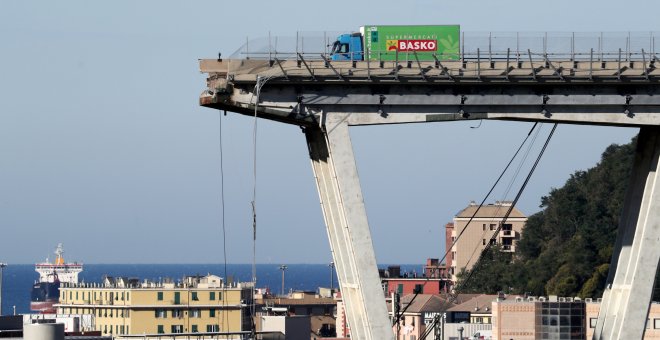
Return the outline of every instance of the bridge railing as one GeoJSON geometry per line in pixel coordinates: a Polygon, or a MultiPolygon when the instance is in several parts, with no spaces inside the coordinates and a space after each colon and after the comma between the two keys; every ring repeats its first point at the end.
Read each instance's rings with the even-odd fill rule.
{"type": "Polygon", "coordinates": [[[646,80],[660,78],[659,60],[656,55],[656,43],[660,32],[629,32],[577,33],[568,32],[542,33],[521,33],[461,32],[458,54],[433,55],[404,51],[366,51],[371,57],[361,62],[363,54],[346,54],[351,58],[338,63],[331,60],[331,46],[341,32],[304,32],[289,37],[271,36],[255,39],[247,39],[243,45],[227,59],[220,74],[259,74],[265,77],[308,77],[313,79],[317,76],[343,78],[348,77],[370,79],[377,78],[398,80],[400,75],[405,77],[434,78],[444,78],[452,80],[456,77],[480,80],[484,77],[502,77],[507,81],[514,78],[535,80],[539,77],[553,77],[564,81],[568,78],[592,81],[596,78],[620,81],[640,78],[646,80]]]}
{"type": "MultiPolygon", "coordinates": [[[[479,58],[485,60],[492,59],[521,58],[527,59],[531,56],[533,60],[542,60],[546,58],[566,60],[587,60],[591,59],[595,61],[616,60],[620,58],[624,61],[639,60],[656,55],[656,43],[660,36],[660,32],[461,32],[460,51],[455,55],[445,55],[440,59],[450,59],[471,60],[479,58]]],[[[270,36],[254,39],[246,39],[245,43],[228,58],[233,59],[289,60],[301,57],[307,60],[318,60],[330,57],[331,47],[337,36],[346,32],[298,32],[293,36],[270,36]]],[[[413,53],[402,51],[398,53],[400,61],[414,60],[413,53]]],[[[371,50],[372,60],[375,56],[391,54],[393,52],[371,50]]],[[[360,55],[353,55],[354,59],[362,59],[360,55]]]]}

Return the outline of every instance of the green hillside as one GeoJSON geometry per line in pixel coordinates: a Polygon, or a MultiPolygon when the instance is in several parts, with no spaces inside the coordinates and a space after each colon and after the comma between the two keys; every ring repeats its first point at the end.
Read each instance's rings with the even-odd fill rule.
{"type": "MultiPolygon", "coordinates": [[[[462,291],[494,293],[501,291],[521,294],[527,292],[535,296],[545,295],[598,297],[602,295],[617,232],[618,222],[634,156],[635,138],[627,145],[610,145],[602,155],[601,161],[594,167],[586,171],[578,171],[571,175],[563,187],[551,190],[549,194],[542,198],[541,212],[531,215],[519,241],[516,256],[500,252],[496,246],[485,253],[482,262],[462,291]]],[[[459,285],[466,276],[463,272],[459,279],[459,285]]]]}

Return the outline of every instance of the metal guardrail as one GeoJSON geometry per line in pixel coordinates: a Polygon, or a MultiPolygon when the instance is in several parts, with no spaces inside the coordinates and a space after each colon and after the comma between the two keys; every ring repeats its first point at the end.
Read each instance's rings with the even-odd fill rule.
{"type": "MultiPolygon", "coordinates": [[[[549,59],[603,61],[620,59],[625,62],[647,58],[655,58],[657,41],[660,32],[487,32],[461,32],[460,53],[445,59],[472,60],[504,60],[507,56],[518,61],[530,58],[535,61],[549,59]]],[[[306,60],[319,60],[330,57],[330,47],[338,35],[347,32],[297,32],[295,36],[271,36],[248,40],[228,59],[242,59],[289,60],[302,58],[306,60]]],[[[414,61],[413,52],[400,52],[400,61],[414,61]]],[[[388,51],[371,50],[372,55],[384,54],[388,51]]]]}

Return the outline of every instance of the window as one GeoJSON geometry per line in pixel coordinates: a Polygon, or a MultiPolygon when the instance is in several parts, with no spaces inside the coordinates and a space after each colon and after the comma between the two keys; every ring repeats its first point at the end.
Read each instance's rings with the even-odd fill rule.
{"type": "Polygon", "coordinates": [[[414,290],[416,293],[423,294],[423,284],[416,284],[414,290]]]}
{"type": "Polygon", "coordinates": [[[198,318],[201,317],[201,310],[199,309],[191,309],[190,312],[190,317],[198,318]]]}
{"type": "Polygon", "coordinates": [[[193,333],[197,333],[198,331],[198,326],[196,325],[191,325],[191,332],[193,333]]]}
{"type": "Polygon", "coordinates": [[[155,312],[155,317],[158,318],[166,318],[167,313],[166,312],[164,309],[156,309],[155,312]]]}
{"type": "Polygon", "coordinates": [[[129,301],[129,294],[131,293],[127,292],[126,293],[126,301],[129,301]]]}
{"type": "Polygon", "coordinates": [[[172,312],[172,317],[174,318],[178,318],[182,317],[182,315],[181,310],[177,309],[173,309],[172,312]]]}
{"type": "Polygon", "coordinates": [[[338,53],[339,49],[339,41],[336,41],[333,43],[331,55],[332,54],[338,53]]]}
{"type": "Polygon", "coordinates": [[[487,230],[486,229],[486,224],[483,224],[483,231],[487,230]]]}
{"type": "Polygon", "coordinates": [[[223,298],[222,292],[218,292],[218,300],[222,300],[223,298]]]}
{"type": "Polygon", "coordinates": [[[191,297],[193,301],[197,301],[199,300],[198,297],[197,292],[192,292],[191,295],[191,297]]]}
{"type": "Polygon", "coordinates": [[[159,301],[163,301],[163,292],[157,292],[157,300],[159,301]]]}
{"type": "Polygon", "coordinates": [[[496,224],[490,224],[490,230],[492,231],[496,229],[496,224]]]}
{"type": "Polygon", "coordinates": [[[211,325],[207,325],[207,332],[219,332],[219,325],[215,324],[211,325]]]}
{"type": "Polygon", "coordinates": [[[164,334],[164,326],[162,325],[157,325],[157,333],[160,334],[164,334]]]}
{"type": "Polygon", "coordinates": [[[482,239],[482,245],[486,245],[486,239],[482,239]]]}
{"type": "Polygon", "coordinates": [[[77,300],[79,297],[78,293],[76,290],[75,299],[77,300]]]}
{"type": "Polygon", "coordinates": [[[172,325],[171,328],[171,333],[183,333],[183,325],[172,325]]]}
{"type": "Polygon", "coordinates": [[[121,294],[121,300],[124,301],[125,295],[125,294],[123,291],[121,294]]]}
{"type": "Polygon", "coordinates": [[[660,319],[654,319],[654,329],[660,329],[660,319]]]}
{"type": "Polygon", "coordinates": [[[209,317],[215,317],[215,309],[210,309],[209,312],[209,317]]]}
{"type": "Polygon", "coordinates": [[[121,326],[120,327],[120,334],[124,334],[125,333],[125,329],[123,325],[121,326]]]}
{"type": "Polygon", "coordinates": [[[174,304],[180,304],[180,292],[175,292],[174,295],[175,295],[174,298],[174,304]]]}
{"type": "Polygon", "coordinates": [[[490,245],[495,245],[496,244],[496,240],[494,239],[490,239],[490,245]]]}
{"type": "Polygon", "coordinates": [[[401,296],[403,293],[403,284],[398,284],[397,287],[397,291],[401,296]]]}
{"type": "Polygon", "coordinates": [[[216,300],[215,299],[215,292],[210,292],[209,295],[209,299],[212,301],[216,300]]]}

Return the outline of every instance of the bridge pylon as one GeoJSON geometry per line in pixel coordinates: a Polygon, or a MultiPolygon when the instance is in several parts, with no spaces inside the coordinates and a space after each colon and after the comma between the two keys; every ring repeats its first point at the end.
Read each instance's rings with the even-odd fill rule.
{"type": "Polygon", "coordinates": [[[353,152],[346,115],[333,115],[331,120],[322,119],[320,127],[306,127],[305,132],[311,160],[334,262],[337,268],[340,287],[352,338],[369,340],[394,339],[392,329],[387,316],[387,309],[377,268],[377,264],[353,152]]]}
{"type": "Polygon", "coordinates": [[[660,142],[660,127],[641,127],[637,142],[636,152],[629,186],[626,195],[613,256],[609,270],[607,282],[593,339],[598,340],[631,339],[642,339],[653,293],[654,282],[660,258],[660,176],[659,172],[660,142]]]}

